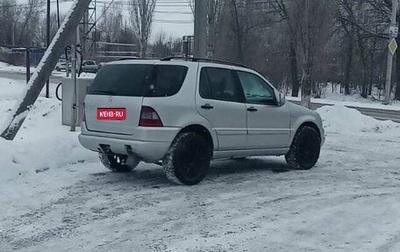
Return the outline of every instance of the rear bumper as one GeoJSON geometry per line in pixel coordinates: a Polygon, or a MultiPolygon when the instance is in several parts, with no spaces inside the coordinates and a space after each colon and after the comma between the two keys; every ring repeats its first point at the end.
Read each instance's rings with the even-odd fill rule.
{"type": "Polygon", "coordinates": [[[156,162],[162,159],[167,152],[170,146],[171,142],[151,142],[132,140],[128,140],[111,138],[81,134],[80,134],[78,138],[81,145],[90,150],[94,151],[98,151],[102,148],[99,146],[106,145],[114,154],[122,154],[127,155],[133,153],[146,162],[156,162]]]}

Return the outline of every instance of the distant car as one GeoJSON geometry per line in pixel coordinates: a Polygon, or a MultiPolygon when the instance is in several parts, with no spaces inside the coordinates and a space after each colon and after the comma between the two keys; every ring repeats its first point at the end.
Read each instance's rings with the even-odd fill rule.
{"type": "Polygon", "coordinates": [[[56,65],[55,70],[58,71],[66,71],[66,60],[64,59],[59,59],[59,60],[56,65]]]}
{"type": "Polygon", "coordinates": [[[101,162],[112,171],[121,172],[128,172],[135,168],[140,161],[161,164],[168,179],[182,184],[191,185],[199,183],[205,176],[212,159],[231,158],[242,158],[252,156],[285,155],[287,163],[294,169],[308,170],[318,162],[321,147],[325,138],[321,117],[316,112],[286,101],[284,95],[278,91],[258,73],[250,69],[232,64],[218,64],[202,60],[182,61],[165,59],[160,61],[128,60],[110,63],[104,66],[92,83],[85,100],[85,115],[79,138],[80,143],[89,150],[99,152],[101,162]]]}
{"type": "Polygon", "coordinates": [[[101,67],[102,66],[95,61],[89,60],[85,60],[87,61],[83,61],[80,72],[93,73],[97,73],[98,71],[101,67]]]}

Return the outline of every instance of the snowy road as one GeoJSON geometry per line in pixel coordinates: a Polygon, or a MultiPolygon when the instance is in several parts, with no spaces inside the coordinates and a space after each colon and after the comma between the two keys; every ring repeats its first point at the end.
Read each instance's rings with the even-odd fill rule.
{"type": "Polygon", "coordinates": [[[10,193],[12,197],[5,199],[8,188],[3,188],[0,240],[0,251],[16,250],[21,251],[339,251],[398,251],[400,244],[400,157],[399,152],[400,136],[360,135],[350,141],[341,135],[329,134],[322,152],[321,160],[316,168],[310,171],[289,171],[282,158],[256,158],[239,161],[225,161],[214,163],[210,174],[204,182],[194,187],[175,186],[169,183],[164,176],[161,169],[154,165],[142,165],[134,172],[128,175],[114,174],[104,170],[98,162],[79,163],[67,165],[61,169],[39,173],[35,180],[22,185],[23,195],[10,193]],[[32,196],[38,201],[32,204],[32,196]]]}
{"type": "MultiPolygon", "coordinates": [[[[384,121],[385,120],[392,120],[393,122],[400,123],[400,107],[389,107],[389,109],[381,109],[365,106],[367,107],[362,107],[358,106],[360,105],[359,103],[357,107],[357,105],[350,106],[352,105],[346,105],[346,107],[355,109],[362,113],[362,114],[375,118],[375,119],[384,121]]],[[[332,103],[328,103],[312,102],[311,105],[311,109],[315,110],[324,106],[328,106],[333,104],[332,103]]],[[[300,102],[298,101],[291,101],[296,104],[300,104],[300,102]]],[[[288,99],[292,99],[290,96],[288,99]]]]}
{"type": "MultiPolygon", "coordinates": [[[[83,149],[77,142],[77,133],[70,133],[66,127],[60,125],[60,108],[58,100],[40,98],[15,141],[10,142],[0,139],[0,160],[2,174],[0,178],[0,251],[223,251],[400,251],[400,125],[389,122],[380,122],[344,107],[323,107],[318,110],[324,120],[327,136],[318,166],[309,171],[290,171],[282,158],[253,158],[239,161],[231,160],[214,162],[210,173],[203,182],[196,186],[190,187],[173,185],[165,177],[161,169],[155,165],[142,164],[131,174],[114,174],[104,169],[97,159],[96,155],[83,149]]],[[[11,100],[3,99],[12,96],[10,89],[0,100],[1,113],[6,113],[11,100]]],[[[4,82],[6,86],[18,84],[4,82]]]]}

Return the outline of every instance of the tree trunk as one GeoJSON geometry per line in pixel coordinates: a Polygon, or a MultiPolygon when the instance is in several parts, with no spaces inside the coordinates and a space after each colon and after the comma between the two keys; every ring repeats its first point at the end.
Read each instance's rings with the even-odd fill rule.
{"type": "Polygon", "coordinates": [[[371,55],[371,59],[370,76],[369,82],[368,95],[371,96],[372,94],[373,83],[374,67],[374,52],[372,51],[370,55],[371,55]]]}
{"type": "Polygon", "coordinates": [[[239,19],[239,15],[236,3],[236,1],[234,0],[231,1],[232,14],[234,25],[234,30],[236,34],[236,40],[238,52],[238,54],[237,54],[239,62],[242,63],[244,58],[243,51],[243,35],[239,19]]]}
{"type": "Polygon", "coordinates": [[[310,108],[311,99],[312,83],[312,64],[313,63],[309,62],[304,66],[302,81],[302,88],[301,105],[305,107],[310,108]]]}
{"type": "MultiPolygon", "coordinates": [[[[348,51],[346,57],[345,72],[344,81],[345,95],[350,95],[350,77],[352,64],[353,58],[353,54],[354,48],[351,37],[348,37],[348,51]]],[[[351,36],[350,34],[347,36],[351,36]]]]}
{"type": "Polygon", "coordinates": [[[362,70],[362,92],[361,96],[364,98],[367,98],[367,73],[368,69],[367,64],[367,60],[365,54],[365,46],[363,42],[361,34],[359,29],[357,29],[357,39],[360,51],[360,55],[363,69],[362,70]]]}
{"type": "Polygon", "coordinates": [[[295,45],[293,39],[290,44],[290,50],[289,54],[290,68],[292,83],[292,97],[298,97],[299,93],[300,83],[298,78],[298,74],[297,55],[295,45]]]}
{"type": "MultiPolygon", "coordinates": [[[[395,68],[397,80],[396,85],[395,95],[394,99],[400,101],[400,72],[398,68],[400,65],[400,52],[399,48],[396,52],[396,60],[395,58],[396,65],[397,67],[395,68]]],[[[397,41],[399,41],[400,37],[398,34],[397,41]]]]}
{"type": "Polygon", "coordinates": [[[311,99],[312,91],[312,71],[314,63],[314,60],[313,53],[311,45],[311,41],[307,41],[306,43],[307,43],[303,49],[304,50],[303,54],[303,70],[301,88],[302,86],[301,105],[305,107],[310,108],[311,99]]]}
{"type": "Polygon", "coordinates": [[[376,37],[373,41],[372,51],[371,49],[370,54],[370,59],[371,57],[370,67],[370,71],[369,82],[368,95],[371,96],[372,94],[373,83],[374,71],[374,61],[375,53],[374,48],[376,48],[377,41],[376,37]]]}

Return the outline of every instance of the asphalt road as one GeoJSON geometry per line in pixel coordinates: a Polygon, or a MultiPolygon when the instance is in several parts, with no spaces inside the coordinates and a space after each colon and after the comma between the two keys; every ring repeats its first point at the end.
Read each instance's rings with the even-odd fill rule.
{"type": "MultiPolygon", "coordinates": [[[[358,110],[360,112],[365,115],[372,117],[378,120],[391,120],[397,123],[400,123],[400,111],[387,110],[370,108],[366,108],[351,106],[346,106],[346,107],[358,110]]],[[[315,110],[323,106],[331,106],[331,104],[317,103],[312,103],[311,105],[311,109],[315,110]]],[[[296,101],[290,101],[296,104],[300,104],[300,102],[296,101]]]]}

